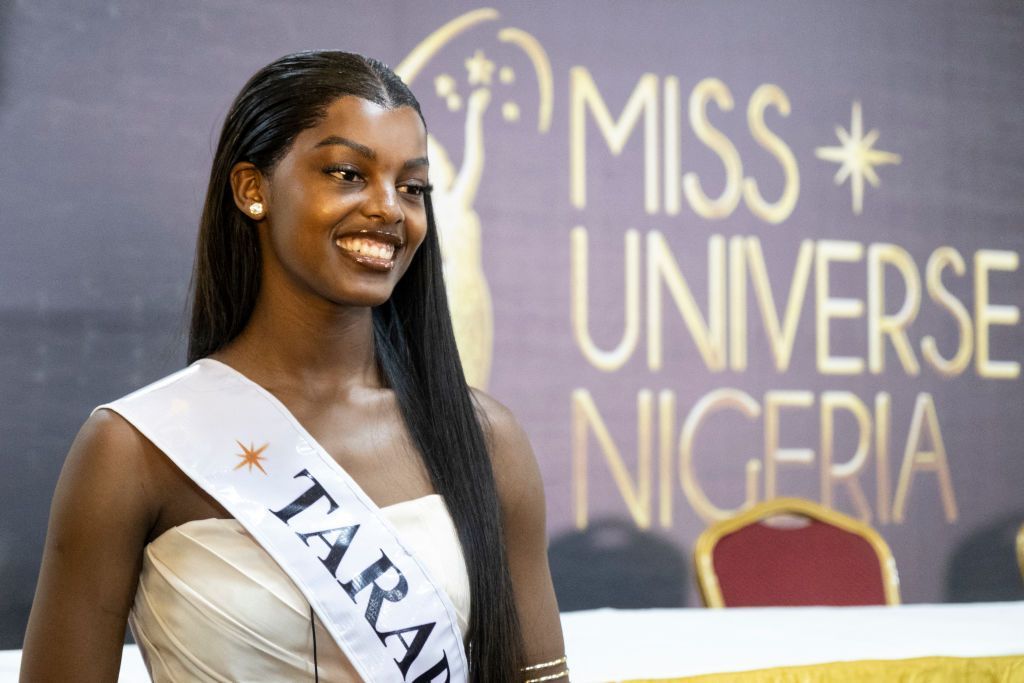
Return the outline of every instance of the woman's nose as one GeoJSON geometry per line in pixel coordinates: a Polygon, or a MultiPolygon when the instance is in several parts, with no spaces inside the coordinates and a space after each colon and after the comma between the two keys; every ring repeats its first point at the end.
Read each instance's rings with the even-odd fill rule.
{"type": "Polygon", "coordinates": [[[387,183],[376,183],[368,187],[367,197],[363,204],[363,213],[369,218],[379,220],[386,224],[398,223],[404,219],[404,214],[401,208],[397,189],[392,185],[387,183]]]}

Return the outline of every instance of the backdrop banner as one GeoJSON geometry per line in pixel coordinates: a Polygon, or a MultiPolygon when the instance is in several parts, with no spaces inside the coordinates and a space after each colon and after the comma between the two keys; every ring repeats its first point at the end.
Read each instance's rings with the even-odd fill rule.
{"type": "Polygon", "coordinates": [[[1012,537],[1024,517],[1024,394],[1021,387],[1024,212],[1024,5],[1003,0],[902,2],[684,2],[433,3],[375,2],[140,3],[39,1],[0,6],[0,216],[7,242],[0,252],[0,379],[3,383],[0,544],[0,647],[19,647],[40,561],[50,498],[66,449],[91,408],[184,366],[184,312],[197,224],[219,126],[233,97],[251,74],[277,56],[304,49],[335,48],[370,54],[392,64],[419,96],[430,131],[431,177],[457,338],[468,378],[513,409],[533,441],[546,486],[552,567],[562,609],[696,605],[691,548],[704,526],[764,499],[794,495],[815,500],[875,525],[894,550],[906,603],[1024,598],[1012,537]]]}

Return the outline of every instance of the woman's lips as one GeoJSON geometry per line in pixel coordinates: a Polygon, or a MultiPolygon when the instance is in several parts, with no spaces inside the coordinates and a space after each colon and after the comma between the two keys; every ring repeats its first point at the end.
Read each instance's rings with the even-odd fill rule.
{"type": "Polygon", "coordinates": [[[355,236],[350,235],[337,238],[335,243],[343,253],[357,263],[369,269],[384,272],[392,270],[395,263],[394,258],[399,246],[368,235],[355,236]]]}

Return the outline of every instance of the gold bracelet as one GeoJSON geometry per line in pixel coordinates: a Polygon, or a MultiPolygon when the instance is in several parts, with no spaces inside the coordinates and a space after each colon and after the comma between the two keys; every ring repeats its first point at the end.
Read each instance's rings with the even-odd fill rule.
{"type": "Polygon", "coordinates": [[[524,672],[547,668],[566,663],[567,659],[564,655],[557,659],[539,664],[523,667],[519,670],[524,672]]]}
{"type": "Polygon", "coordinates": [[[560,673],[553,674],[531,679],[529,679],[524,683],[540,683],[540,682],[553,680],[564,677],[568,677],[569,671],[568,667],[560,673]]]}

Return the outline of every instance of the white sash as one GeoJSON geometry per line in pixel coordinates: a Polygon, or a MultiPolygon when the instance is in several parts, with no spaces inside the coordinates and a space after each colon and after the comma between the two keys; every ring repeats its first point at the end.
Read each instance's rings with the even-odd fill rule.
{"type": "Polygon", "coordinates": [[[346,472],[324,450],[274,396],[227,365],[204,358],[186,368],[106,406],[130,422],[185,473],[235,517],[291,578],[360,675],[367,681],[424,683],[438,681],[464,682],[468,677],[465,655],[454,609],[442,588],[406,548],[379,509],[346,472]]]}

